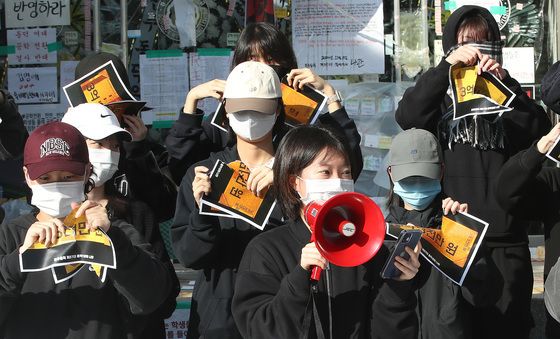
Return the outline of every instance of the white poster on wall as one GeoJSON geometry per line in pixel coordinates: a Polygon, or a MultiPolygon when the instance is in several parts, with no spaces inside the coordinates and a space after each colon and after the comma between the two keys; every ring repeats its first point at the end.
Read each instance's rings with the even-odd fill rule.
{"type": "Polygon", "coordinates": [[[507,70],[514,79],[515,79],[520,83],[525,83],[530,84],[535,83],[535,72],[534,51],[534,47],[505,47],[503,50],[503,68],[507,70]]]}
{"type": "Polygon", "coordinates": [[[17,28],[26,27],[47,26],[70,25],[70,0],[5,0],[5,14],[6,28],[17,28]]]}
{"type": "Polygon", "coordinates": [[[292,5],[292,31],[293,47],[300,67],[308,67],[322,75],[334,75],[384,73],[384,45],[383,4],[382,0],[334,0],[330,1],[312,0],[293,0],[292,5]]]}
{"type": "Polygon", "coordinates": [[[142,118],[145,124],[152,124],[156,121],[173,121],[177,120],[180,107],[183,106],[188,89],[188,73],[189,67],[187,54],[179,52],[177,55],[172,55],[160,57],[150,57],[146,55],[140,55],[140,87],[141,99],[147,102],[147,106],[154,108],[148,111],[142,112],[142,118]]]}
{"type": "Polygon", "coordinates": [[[38,103],[52,103],[58,101],[58,94],[57,67],[35,67],[31,68],[8,68],[8,88],[15,100],[17,104],[38,103]]]}
{"type": "Polygon", "coordinates": [[[11,29],[7,31],[7,45],[14,46],[15,53],[8,55],[8,65],[37,64],[52,64],[57,62],[56,39],[56,28],[34,28],[32,29],[11,29]]]}

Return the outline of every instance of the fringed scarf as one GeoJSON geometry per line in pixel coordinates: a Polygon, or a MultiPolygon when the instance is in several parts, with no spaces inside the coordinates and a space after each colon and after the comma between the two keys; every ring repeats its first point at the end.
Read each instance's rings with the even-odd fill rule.
{"type": "MultiPolygon", "coordinates": [[[[492,115],[467,117],[457,120],[453,120],[453,104],[443,116],[439,126],[439,132],[441,136],[447,140],[449,149],[451,149],[454,143],[470,144],[471,146],[482,150],[497,149],[504,149],[504,127],[499,115],[492,115]]],[[[499,63],[502,64],[502,48],[504,45],[504,41],[486,41],[484,42],[469,42],[456,45],[450,48],[445,57],[449,56],[452,52],[464,45],[469,45],[478,48],[482,54],[488,55],[499,63]]]]}

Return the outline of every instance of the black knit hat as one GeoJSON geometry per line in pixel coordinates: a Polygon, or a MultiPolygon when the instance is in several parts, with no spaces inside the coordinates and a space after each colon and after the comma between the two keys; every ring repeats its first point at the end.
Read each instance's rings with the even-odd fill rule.
{"type": "Polygon", "coordinates": [[[560,114],[560,61],[552,65],[543,78],[541,85],[541,89],[542,101],[552,110],[556,113],[560,114]]]}
{"type": "Polygon", "coordinates": [[[78,79],[92,71],[101,66],[109,61],[113,61],[115,67],[118,74],[127,88],[130,90],[130,84],[127,71],[125,66],[119,57],[113,54],[104,52],[96,52],[89,55],[80,61],[76,67],[75,72],[75,78],[78,79]]]}

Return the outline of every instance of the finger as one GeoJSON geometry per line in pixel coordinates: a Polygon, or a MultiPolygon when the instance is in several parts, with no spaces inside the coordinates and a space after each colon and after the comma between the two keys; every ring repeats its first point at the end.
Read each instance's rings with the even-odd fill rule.
{"type": "Polygon", "coordinates": [[[405,246],[405,250],[409,255],[410,257],[408,261],[413,267],[418,268],[420,267],[420,263],[418,257],[419,257],[418,255],[419,253],[407,246],[406,248],[405,246]]]}
{"type": "Polygon", "coordinates": [[[451,206],[450,211],[451,209],[451,211],[454,216],[457,212],[460,205],[459,202],[455,201],[451,206]]]}
{"type": "Polygon", "coordinates": [[[203,166],[196,166],[194,170],[195,174],[200,173],[204,173],[204,174],[208,173],[209,169],[207,167],[203,166]]]}
{"type": "Polygon", "coordinates": [[[58,236],[58,227],[54,221],[49,226],[49,230],[50,240],[49,238],[50,244],[56,244],[58,236]]]}
{"type": "Polygon", "coordinates": [[[80,206],[80,204],[76,202],[71,202],[71,206],[72,210],[74,210],[80,206]]]}
{"type": "Polygon", "coordinates": [[[76,213],[76,217],[80,217],[86,210],[95,206],[98,204],[90,200],[86,200],[78,209],[76,213]]]}
{"type": "Polygon", "coordinates": [[[261,193],[270,186],[266,180],[260,180],[258,183],[256,190],[257,190],[257,194],[260,198],[261,197],[261,193]]]}
{"type": "Polygon", "coordinates": [[[443,211],[444,215],[447,215],[448,214],[450,209],[453,202],[452,200],[447,200],[449,201],[446,201],[443,207],[443,211]]]}
{"type": "Polygon", "coordinates": [[[65,228],[64,223],[58,219],[52,219],[54,223],[56,226],[57,230],[64,234],[65,228]]]}
{"type": "Polygon", "coordinates": [[[466,213],[468,210],[468,204],[464,203],[465,204],[461,204],[459,208],[459,212],[461,212],[466,213]]]}
{"type": "Polygon", "coordinates": [[[395,263],[394,263],[396,268],[402,273],[400,277],[401,278],[409,279],[415,276],[418,271],[418,269],[405,265],[406,261],[400,257],[396,257],[395,263]]]}
{"type": "Polygon", "coordinates": [[[41,243],[45,243],[46,236],[47,236],[45,228],[41,224],[40,228],[38,228],[36,233],[38,238],[37,241],[37,242],[41,243]]]}

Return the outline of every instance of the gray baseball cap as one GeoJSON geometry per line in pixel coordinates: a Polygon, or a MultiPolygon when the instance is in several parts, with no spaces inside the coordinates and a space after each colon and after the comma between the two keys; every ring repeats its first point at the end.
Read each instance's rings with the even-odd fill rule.
{"type": "Polygon", "coordinates": [[[413,128],[402,132],[394,137],[390,148],[388,165],[391,166],[391,172],[394,182],[412,176],[422,176],[434,179],[440,179],[441,175],[441,164],[442,160],[441,149],[438,141],[434,135],[426,130],[413,128]]]}

